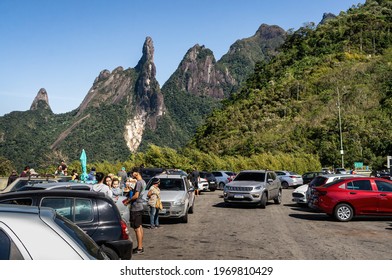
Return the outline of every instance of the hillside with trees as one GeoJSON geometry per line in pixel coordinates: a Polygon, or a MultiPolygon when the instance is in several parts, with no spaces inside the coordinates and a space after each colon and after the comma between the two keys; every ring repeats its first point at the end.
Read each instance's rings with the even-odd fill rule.
{"type": "Polygon", "coordinates": [[[268,63],[261,62],[256,65],[255,70],[241,90],[226,102],[221,110],[215,111],[200,128],[190,146],[208,152],[223,156],[232,155],[249,156],[260,153],[307,153],[319,156],[322,165],[341,166],[339,121],[337,104],[340,103],[345,166],[352,166],[355,161],[364,162],[364,165],[382,166],[392,150],[392,125],[391,121],[392,107],[392,33],[392,1],[381,1],[369,0],[365,4],[353,7],[334,18],[330,18],[318,25],[310,23],[295,31],[291,31],[279,54],[268,63]]]}

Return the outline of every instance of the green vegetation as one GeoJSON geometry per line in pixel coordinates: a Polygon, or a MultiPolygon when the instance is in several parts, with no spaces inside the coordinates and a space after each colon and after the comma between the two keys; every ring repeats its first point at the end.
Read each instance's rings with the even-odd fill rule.
{"type": "Polygon", "coordinates": [[[250,156],[260,153],[305,153],[319,155],[322,165],[339,166],[341,163],[337,100],[338,90],[341,98],[343,143],[345,152],[346,166],[352,166],[354,161],[363,161],[365,165],[381,166],[387,155],[392,152],[391,93],[392,63],[391,30],[392,1],[368,1],[365,5],[352,8],[336,17],[315,28],[314,24],[309,24],[290,34],[278,55],[269,64],[262,62],[257,64],[253,73],[239,92],[226,102],[222,110],[214,112],[198,131],[190,146],[205,152],[211,152],[221,156],[230,155],[250,156]]]}
{"type": "MultiPolygon", "coordinates": [[[[296,31],[290,30],[284,43],[277,53],[275,48],[282,43],[278,39],[269,45],[258,46],[255,38],[237,41],[232,47],[247,51],[227,54],[215,66],[222,71],[228,68],[241,87],[233,95],[231,83],[222,86],[226,96],[232,94],[227,100],[221,101],[207,96],[204,83],[198,85],[198,95],[186,91],[182,86],[188,77],[177,70],[162,89],[168,113],[161,117],[155,126],[147,127],[139,153],[130,155],[123,136],[124,125],[131,113],[124,109],[130,100],[120,105],[102,105],[98,108],[91,106],[82,115],[87,117],[79,122],[55,149],[50,148],[62,132],[75,123],[75,111],[66,114],[56,115],[44,108],[25,112],[13,112],[0,118],[0,155],[12,165],[19,169],[28,164],[50,171],[57,165],[60,159],[64,159],[77,169],[80,152],[84,148],[88,154],[90,168],[93,164],[102,171],[113,172],[123,165],[129,168],[136,165],[175,167],[187,170],[196,165],[201,169],[228,169],[235,170],[261,168],[294,170],[300,173],[309,170],[316,170],[323,166],[341,166],[339,122],[337,102],[340,95],[345,166],[350,168],[357,160],[375,168],[383,167],[387,155],[392,155],[392,33],[392,1],[369,0],[363,5],[355,6],[318,26],[308,23],[296,31]],[[244,81],[249,69],[249,65],[254,65],[254,72],[244,81]]],[[[213,53],[206,49],[198,54],[200,60],[213,53]]],[[[136,72],[131,73],[136,81],[136,72]]]]}

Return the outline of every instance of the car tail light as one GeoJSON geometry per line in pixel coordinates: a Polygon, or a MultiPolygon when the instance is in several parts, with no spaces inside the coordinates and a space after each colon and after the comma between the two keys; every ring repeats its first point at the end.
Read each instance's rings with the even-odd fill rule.
{"type": "Polygon", "coordinates": [[[125,240],[129,239],[129,231],[126,223],[122,220],[121,221],[121,239],[125,240]]]}
{"type": "Polygon", "coordinates": [[[292,178],[297,178],[297,176],[292,176],[294,175],[288,177],[292,178]]]}

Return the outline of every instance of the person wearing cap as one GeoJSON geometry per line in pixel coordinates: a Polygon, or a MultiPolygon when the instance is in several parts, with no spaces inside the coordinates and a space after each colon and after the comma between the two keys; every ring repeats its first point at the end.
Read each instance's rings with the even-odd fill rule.
{"type": "Polygon", "coordinates": [[[128,197],[128,200],[123,201],[124,205],[131,204],[130,215],[130,223],[135,232],[137,243],[137,247],[133,249],[133,254],[143,254],[144,252],[143,241],[144,233],[142,225],[143,203],[143,193],[146,187],[146,183],[141,176],[141,172],[140,168],[136,167],[132,171],[132,177],[137,180],[135,186],[132,197],[128,197]]]}
{"type": "Polygon", "coordinates": [[[120,171],[118,171],[117,176],[121,181],[120,180],[120,184],[121,188],[124,188],[128,177],[127,174],[126,170],[125,172],[125,167],[122,167],[120,171]]]}
{"type": "Polygon", "coordinates": [[[96,181],[95,173],[96,171],[95,167],[92,167],[91,170],[88,175],[87,180],[90,181],[96,181]]]}
{"type": "Polygon", "coordinates": [[[159,189],[160,179],[158,178],[153,178],[152,180],[152,184],[149,190],[147,195],[148,199],[149,210],[150,218],[150,229],[155,229],[160,227],[159,222],[159,212],[160,208],[159,207],[158,200],[160,200],[160,187],[159,189]]]}

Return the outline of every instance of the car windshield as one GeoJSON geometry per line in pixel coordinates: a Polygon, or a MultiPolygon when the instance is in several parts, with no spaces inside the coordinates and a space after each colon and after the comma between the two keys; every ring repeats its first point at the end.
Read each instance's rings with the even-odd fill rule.
{"type": "Polygon", "coordinates": [[[235,177],[234,181],[253,181],[264,182],[265,180],[265,173],[257,172],[241,172],[235,177]]]}
{"type": "Polygon", "coordinates": [[[106,257],[102,252],[95,242],[77,226],[69,220],[62,216],[58,214],[56,214],[55,222],[73,239],[89,254],[93,257],[97,259],[106,259],[106,257]]]}
{"type": "MultiPolygon", "coordinates": [[[[181,191],[185,190],[185,186],[182,178],[160,178],[160,183],[159,187],[161,191],[181,191]]],[[[149,183],[149,187],[151,186],[149,183]]]]}

